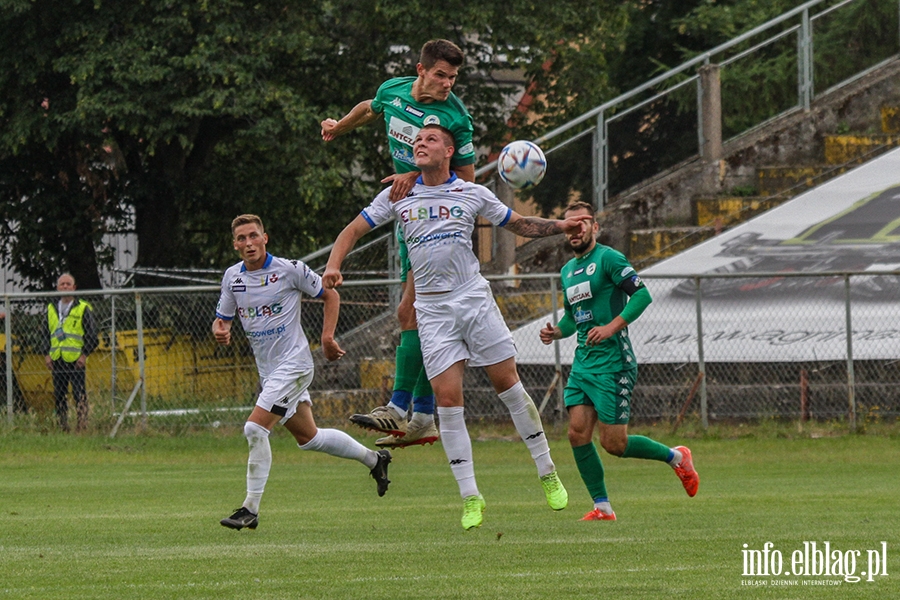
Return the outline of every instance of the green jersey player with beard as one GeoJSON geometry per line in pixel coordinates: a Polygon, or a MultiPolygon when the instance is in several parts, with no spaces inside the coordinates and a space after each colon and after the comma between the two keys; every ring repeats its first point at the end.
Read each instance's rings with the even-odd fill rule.
{"type": "Polygon", "coordinates": [[[623,254],[614,249],[597,243],[596,238],[599,228],[592,205],[577,201],[566,208],[565,216],[591,215],[591,225],[580,233],[567,235],[568,244],[576,256],[561,269],[561,283],[564,293],[564,314],[556,327],[549,323],[539,332],[543,344],[577,333],[578,342],[572,367],[565,389],[565,402],[570,418],[568,435],[579,472],[594,502],[594,507],[582,520],[616,520],[606,489],[602,463],[592,439],[595,423],[598,427],[602,447],[611,454],[625,458],[640,458],[665,462],[673,467],[689,496],[696,495],[700,479],[694,468],[690,450],[683,446],[671,448],[644,436],[627,435],[631,406],[631,398],[637,376],[637,364],[627,326],[641,315],[652,300],[648,290],[623,254]]]}
{"type": "MultiPolygon", "coordinates": [[[[474,182],[476,156],[472,140],[473,130],[472,119],[461,100],[451,91],[465,56],[457,45],[447,40],[438,39],[427,42],[421,50],[415,76],[394,78],[382,83],[373,99],[362,101],[340,120],[326,119],[321,122],[323,140],[327,142],[383,116],[390,151],[395,173],[383,179],[383,183],[391,182],[390,201],[395,202],[409,195],[419,174],[412,153],[413,142],[420,129],[427,125],[440,125],[451,131],[455,141],[451,167],[457,177],[465,181],[474,182]]],[[[375,442],[378,447],[402,447],[412,445],[433,444],[439,436],[434,420],[435,405],[434,395],[425,372],[414,306],[415,292],[412,282],[407,283],[410,266],[407,247],[398,231],[400,262],[400,276],[403,292],[397,311],[400,328],[400,344],[397,348],[394,388],[389,405],[376,407],[370,413],[351,415],[350,420],[359,426],[389,434],[375,442]],[[405,420],[411,403],[413,411],[409,423],[405,420]]]]}

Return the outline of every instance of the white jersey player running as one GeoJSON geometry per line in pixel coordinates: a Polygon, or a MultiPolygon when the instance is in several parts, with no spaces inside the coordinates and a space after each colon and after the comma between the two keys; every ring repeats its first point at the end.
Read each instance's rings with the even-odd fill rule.
{"type": "Polygon", "coordinates": [[[558,511],[567,506],[567,493],[557,475],[537,409],[518,377],[515,362],[515,346],[486,280],[480,275],[480,266],[472,250],[471,236],[478,215],[525,237],[540,237],[582,230],[584,218],[576,217],[561,221],[522,216],[506,207],[486,187],[458,180],[448,169],[454,150],[452,133],[438,125],[425,125],[417,134],[413,149],[416,163],[422,174],[408,196],[392,204],[385,189],[336,239],[323,279],[326,289],[342,284],[340,268],[345,257],[361,237],[377,225],[395,217],[400,223],[409,251],[416,292],[416,310],[426,371],[435,393],[442,442],[465,505],[461,522],[465,530],[482,525],[485,503],[476,485],[472,456],[472,446],[464,418],[463,379],[466,360],[473,366],[483,366],[502,402],[507,406],[517,430],[534,458],[549,506],[558,511]]]}
{"type": "Polygon", "coordinates": [[[301,308],[299,291],[316,298],[323,295],[320,277],[301,261],[290,261],[267,254],[259,270],[250,272],[243,261],[227,269],[223,277],[222,292],[217,308],[217,317],[227,321],[238,315],[253,352],[261,380],[278,379],[290,379],[312,371],[314,367],[312,355],[300,322],[301,308]]]}
{"type": "Polygon", "coordinates": [[[231,327],[235,314],[239,317],[256,359],[261,387],[257,402],[243,429],[249,445],[247,477],[247,494],[243,505],[220,523],[236,530],[257,528],[260,501],[269,475],[272,459],[269,435],[276,423],[282,423],[293,435],[301,449],[318,451],[366,464],[377,484],[378,495],[383,496],[388,487],[387,469],[392,457],[386,449],[376,452],[368,449],[341,430],[316,428],[308,388],[313,379],[314,365],[308,341],[301,326],[300,292],[324,300],[324,313],[321,338],[324,355],[329,360],[338,360],[344,353],[333,337],[339,313],[339,295],[333,290],[323,288],[320,277],[302,262],[274,257],[266,252],[267,237],[261,219],[255,215],[240,215],[232,223],[233,244],[243,260],[225,271],[222,282],[222,289],[212,329],[218,343],[228,345],[231,340],[231,327]]]}

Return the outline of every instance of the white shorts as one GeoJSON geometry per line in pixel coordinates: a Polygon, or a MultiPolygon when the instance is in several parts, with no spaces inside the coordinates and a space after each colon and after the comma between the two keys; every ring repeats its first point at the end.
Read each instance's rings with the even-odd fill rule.
{"type": "Polygon", "coordinates": [[[494,365],[515,356],[516,350],[512,337],[492,294],[489,283],[479,275],[471,282],[456,290],[441,294],[416,294],[415,306],[425,370],[429,379],[436,377],[460,360],[468,360],[471,366],[477,367],[494,365]]]}
{"type": "Polygon", "coordinates": [[[279,423],[283,424],[295,414],[299,403],[304,402],[311,404],[311,399],[308,389],[313,379],[314,371],[310,371],[290,376],[281,376],[275,374],[262,382],[262,389],[258,397],[256,405],[268,411],[281,417],[279,423]]]}

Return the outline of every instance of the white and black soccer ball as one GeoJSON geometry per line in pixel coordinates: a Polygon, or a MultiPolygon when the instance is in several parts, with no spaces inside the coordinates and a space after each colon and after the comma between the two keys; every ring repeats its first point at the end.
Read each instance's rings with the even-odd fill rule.
{"type": "Polygon", "coordinates": [[[531,188],[539,184],[546,172],[547,165],[545,156],[539,146],[529,141],[517,140],[506,145],[501,152],[497,162],[499,177],[512,188],[522,190],[531,188]]]}

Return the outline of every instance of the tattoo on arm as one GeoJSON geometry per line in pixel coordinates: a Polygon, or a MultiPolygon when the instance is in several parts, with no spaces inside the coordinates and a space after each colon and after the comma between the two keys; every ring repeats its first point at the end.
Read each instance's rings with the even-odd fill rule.
{"type": "Polygon", "coordinates": [[[522,217],[514,222],[508,223],[505,228],[523,237],[533,238],[549,236],[562,233],[556,221],[544,219],[536,217],[522,217]]]}

